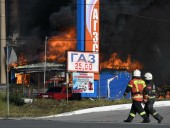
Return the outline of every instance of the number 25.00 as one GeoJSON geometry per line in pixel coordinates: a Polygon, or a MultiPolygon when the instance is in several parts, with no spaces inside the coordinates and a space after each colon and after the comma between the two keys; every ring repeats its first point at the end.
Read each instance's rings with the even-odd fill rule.
{"type": "Polygon", "coordinates": [[[84,63],[86,64],[80,63],[75,63],[75,68],[76,70],[80,70],[84,71],[85,69],[85,71],[90,70],[92,70],[92,64],[90,63],[84,63]]]}

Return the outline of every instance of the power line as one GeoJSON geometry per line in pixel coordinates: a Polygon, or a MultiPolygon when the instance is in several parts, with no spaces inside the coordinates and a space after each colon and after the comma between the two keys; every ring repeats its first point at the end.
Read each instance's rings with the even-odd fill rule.
{"type": "MultiPolygon", "coordinates": [[[[158,18],[149,17],[141,15],[134,14],[127,12],[120,11],[114,10],[110,10],[116,13],[125,14],[125,15],[129,15],[141,18],[149,20],[151,20],[163,22],[170,22],[170,20],[166,19],[158,18]]],[[[98,5],[101,6],[109,6],[107,5],[112,6],[110,5],[114,6],[121,7],[121,5],[127,5],[128,6],[133,4],[127,3],[115,4],[115,5],[111,3],[107,4],[102,4],[104,3],[98,5]]],[[[68,5],[84,5],[82,4],[77,4],[71,3],[68,5]]],[[[147,5],[149,4],[141,3],[139,5],[147,5]]],[[[26,2],[20,2],[23,3],[29,3],[28,1],[26,2]]],[[[136,5],[132,5],[134,6],[138,6],[138,5],[137,3],[136,5]]],[[[12,3],[18,3],[16,2],[9,2],[12,3]]],[[[94,5],[92,4],[85,4],[88,5],[94,5]]],[[[50,2],[48,3],[52,3],[54,2],[50,2]]],[[[31,3],[33,2],[29,2],[31,3]]]]}
{"type": "Polygon", "coordinates": [[[112,10],[113,12],[122,14],[129,15],[142,18],[150,20],[152,20],[164,22],[170,22],[170,20],[166,19],[156,18],[151,17],[147,17],[142,15],[130,14],[132,13],[124,12],[120,11],[112,10]]]}
{"type": "MultiPolygon", "coordinates": [[[[143,43],[146,42],[144,43],[151,42],[156,42],[169,43],[170,41],[170,40],[158,40],[160,41],[154,40],[137,40],[139,41],[133,40],[121,40],[123,41],[119,40],[114,40],[109,42],[119,42],[117,43],[126,42],[139,42],[143,43]]],[[[67,41],[94,41],[92,40],[84,40],[70,39],[63,39],[63,40],[51,37],[53,38],[51,40],[50,37],[48,41],[50,42],[51,41],[64,41],[62,42],[67,41]]],[[[40,38],[31,38],[27,39],[29,38],[25,39],[24,38],[22,39],[17,38],[18,41],[29,41],[30,39],[30,41],[34,40],[37,41],[37,40],[41,41],[40,38]]],[[[0,40],[11,40],[9,39],[3,39],[1,38],[0,40]]],[[[100,39],[99,43],[101,41],[100,39]]]]}

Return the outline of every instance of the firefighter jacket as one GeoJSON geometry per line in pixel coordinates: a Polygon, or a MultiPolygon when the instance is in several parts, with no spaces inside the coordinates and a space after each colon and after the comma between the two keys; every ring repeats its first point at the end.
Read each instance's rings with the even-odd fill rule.
{"type": "Polygon", "coordinates": [[[146,86],[145,81],[140,78],[134,78],[130,81],[129,81],[128,85],[125,91],[124,96],[128,94],[130,92],[131,92],[132,98],[134,101],[139,101],[143,102],[143,90],[146,86]]]}
{"type": "Polygon", "coordinates": [[[144,98],[147,99],[155,99],[156,97],[156,89],[154,83],[151,82],[153,81],[146,81],[146,87],[144,89],[144,93],[143,91],[144,95],[144,98]]]}

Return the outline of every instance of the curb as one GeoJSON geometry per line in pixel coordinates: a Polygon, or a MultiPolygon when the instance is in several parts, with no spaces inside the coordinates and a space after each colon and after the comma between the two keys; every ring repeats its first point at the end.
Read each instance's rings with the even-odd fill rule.
{"type": "MultiPolygon", "coordinates": [[[[99,107],[92,108],[80,110],[69,112],[64,113],[50,116],[40,117],[35,118],[37,119],[42,119],[56,117],[68,116],[80,114],[90,113],[95,112],[99,112],[110,111],[123,110],[130,109],[131,107],[131,103],[128,104],[114,105],[109,106],[99,107]]],[[[170,101],[156,101],[154,105],[154,107],[161,107],[170,106],[170,101]]]]}

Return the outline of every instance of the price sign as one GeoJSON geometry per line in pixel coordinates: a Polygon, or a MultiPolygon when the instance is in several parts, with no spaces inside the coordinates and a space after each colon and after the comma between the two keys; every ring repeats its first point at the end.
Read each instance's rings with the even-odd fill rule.
{"type": "Polygon", "coordinates": [[[68,62],[67,60],[67,70],[70,71],[77,71],[92,72],[98,73],[99,71],[99,54],[96,52],[80,52],[68,51],[67,56],[68,60],[67,58],[68,62]]]}

